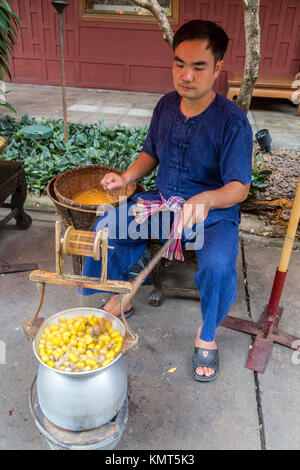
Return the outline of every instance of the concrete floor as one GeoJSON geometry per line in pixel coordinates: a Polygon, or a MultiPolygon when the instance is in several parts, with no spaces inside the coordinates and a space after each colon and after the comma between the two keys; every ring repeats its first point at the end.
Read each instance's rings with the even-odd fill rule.
{"type": "MultiPolygon", "coordinates": [[[[68,87],[66,91],[67,113],[67,119],[72,122],[95,123],[99,122],[106,127],[115,127],[119,126],[138,127],[150,124],[153,109],[162,95],[151,93],[144,93],[124,92],[83,88],[68,87]]],[[[248,118],[255,135],[258,130],[268,128],[272,138],[272,146],[300,146],[300,117],[294,115],[297,107],[287,100],[259,98],[253,98],[248,118]]],[[[13,105],[18,113],[14,116],[18,119],[25,114],[38,119],[46,118],[55,119],[63,119],[62,107],[61,88],[56,86],[48,86],[11,83],[7,83],[7,90],[12,90],[7,97],[9,103],[13,105]]],[[[8,114],[13,116],[13,112],[8,114]]]]}
{"type": "MultiPolygon", "coordinates": [[[[275,344],[265,374],[258,374],[244,367],[253,341],[249,335],[221,327],[217,331],[217,340],[220,353],[220,374],[214,382],[204,384],[193,380],[191,370],[191,360],[194,338],[200,317],[200,305],[197,299],[166,296],[159,308],[148,306],[148,295],[152,286],[143,286],[134,300],[136,313],[129,321],[130,326],[139,336],[138,347],[127,352],[125,356],[128,372],[130,401],[128,423],[116,450],[148,450],[277,449],[300,449],[299,353],[275,344]],[[167,371],[176,368],[174,372],[167,371]]],[[[0,430],[0,449],[49,449],[48,444],[36,426],[29,409],[28,393],[38,367],[31,345],[22,330],[24,321],[33,315],[39,303],[39,295],[35,285],[29,278],[29,272],[0,275],[1,319],[0,339],[5,348],[5,361],[2,353],[1,373],[0,430]]],[[[238,297],[231,310],[231,315],[256,320],[267,303],[281,249],[265,246],[266,238],[242,236],[243,243],[238,261],[238,297]]],[[[1,258],[10,263],[37,262],[39,269],[54,270],[54,228],[55,214],[27,210],[34,219],[28,231],[18,231],[12,220],[0,232],[1,258]]],[[[300,334],[300,298],[298,289],[300,253],[294,250],[281,304],[285,308],[280,327],[294,335],[300,334]]],[[[46,318],[62,310],[79,306],[99,307],[108,294],[100,294],[84,298],[78,296],[74,289],[47,284],[45,300],[40,316],[46,318]]],[[[193,285],[193,272],[191,268],[169,272],[169,282],[193,285]]],[[[65,271],[71,270],[70,258],[66,258],[65,271]]]]}

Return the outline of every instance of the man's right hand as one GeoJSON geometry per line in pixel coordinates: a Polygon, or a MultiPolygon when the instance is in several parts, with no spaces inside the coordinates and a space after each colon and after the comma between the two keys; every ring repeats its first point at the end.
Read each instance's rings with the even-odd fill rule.
{"type": "Polygon", "coordinates": [[[110,191],[116,191],[121,189],[125,187],[128,183],[125,177],[122,175],[111,172],[109,172],[102,178],[101,183],[105,190],[110,191]]]}
{"type": "Polygon", "coordinates": [[[141,152],[136,160],[123,174],[119,174],[112,172],[108,173],[102,178],[101,183],[106,191],[117,191],[122,189],[128,185],[129,183],[134,182],[141,178],[148,175],[155,169],[159,162],[151,156],[144,152],[141,152]]]}

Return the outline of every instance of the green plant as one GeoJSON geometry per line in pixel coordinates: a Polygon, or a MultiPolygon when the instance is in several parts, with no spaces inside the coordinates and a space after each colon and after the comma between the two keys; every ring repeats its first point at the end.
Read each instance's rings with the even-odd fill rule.
{"type": "Polygon", "coordinates": [[[262,170],[257,166],[259,165],[255,164],[252,170],[252,178],[251,187],[249,193],[249,195],[255,195],[259,193],[259,192],[267,187],[268,187],[268,183],[266,181],[268,177],[272,172],[273,171],[267,170],[262,170]]]}
{"type": "MultiPolygon", "coordinates": [[[[11,76],[8,64],[9,56],[12,56],[14,46],[16,42],[18,31],[19,26],[21,23],[19,18],[11,9],[6,0],[0,0],[0,82],[3,81],[3,72],[7,72],[6,73],[10,79],[11,76]]],[[[7,103],[3,98],[0,102],[0,106],[3,106],[12,111],[15,112],[15,109],[8,103],[7,103]]],[[[1,95],[5,95],[8,93],[4,91],[0,91],[1,95]]]]}
{"type": "MultiPolygon", "coordinates": [[[[2,158],[6,160],[23,160],[28,189],[38,195],[46,191],[47,185],[51,178],[69,169],[85,165],[98,164],[115,167],[125,171],[134,161],[140,152],[148,130],[147,126],[139,128],[131,128],[119,127],[115,129],[110,129],[102,127],[97,124],[68,123],[68,143],[64,142],[64,128],[62,120],[43,120],[41,124],[49,126],[52,130],[52,138],[40,142],[27,138],[22,131],[23,126],[37,123],[36,119],[31,119],[26,115],[19,121],[7,116],[5,121],[0,121],[0,134],[9,142],[2,154],[2,158]]],[[[155,184],[155,173],[139,181],[145,189],[155,189],[155,184]]]]}
{"type": "MultiPolygon", "coordinates": [[[[41,120],[41,124],[49,126],[52,130],[52,137],[40,142],[27,138],[22,131],[23,126],[37,123],[37,119],[30,119],[28,115],[24,115],[19,122],[13,117],[6,116],[6,120],[0,121],[0,134],[9,142],[2,154],[2,159],[24,161],[24,167],[28,189],[38,195],[44,193],[51,178],[69,169],[85,165],[98,164],[115,167],[125,171],[135,160],[140,152],[149,127],[133,128],[119,127],[115,129],[102,128],[102,123],[96,124],[68,123],[68,143],[64,142],[64,126],[62,120],[41,120]]],[[[268,185],[266,181],[272,171],[259,169],[257,161],[252,171],[252,182],[249,194],[254,195],[265,189],[268,185]]],[[[138,181],[146,190],[155,188],[156,170],[150,175],[138,181]]]]}

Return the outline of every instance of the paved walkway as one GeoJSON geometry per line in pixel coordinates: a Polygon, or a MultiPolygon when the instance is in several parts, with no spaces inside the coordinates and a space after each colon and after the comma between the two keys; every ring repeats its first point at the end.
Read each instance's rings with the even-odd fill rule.
{"type": "MultiPolygon", "coordinates": [[[[158,94],[125,92],[68,87],[66,91],[67,117],[70,122],[96,123],[100,121],[104,127],[114,127],[119,126],[137,127],[148,125],[151,119],[153,108],[162,95],[158,94]]],[[[270,132],[274,146],[300,146],[300,117],[293,116],[297,108],[287,100],[277,100],[257,98],[253,98],[251,108],[248,117],[254,133],[261,129],[267,128],[270,132]]],[[[56,86],[48,86],[8,83],[6,88],[12,92],[7,96],[8,101],[14,106],[17,112],[16,119],[27,113],[30,117],[41,118],[59,119],[63,117],[62,108],[61,88],[56,86]]]]}

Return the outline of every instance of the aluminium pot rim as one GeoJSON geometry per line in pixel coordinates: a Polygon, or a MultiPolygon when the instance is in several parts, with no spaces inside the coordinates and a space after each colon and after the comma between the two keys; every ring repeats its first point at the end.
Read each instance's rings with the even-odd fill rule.
{"type": "Polygon", "coordinates": [[[32,343],[34,354],[40,365],[51,371],[65,376],[77,378],[85,376],[95,375],[101,373],[106,370],[118,361],[122,356],[121,352],[115,359],[105,366],[90,371],[74,372],[63,371],[49,366],[41,359],[38,351],[38,347],[41,336],[46,328],[52,324],[62,316],[69,318],[76,316],[87,316],[92,313],[99,318],[104,318],[111,321],[114,328],[115,329],[120,332],[123,337],[125,337],[126,329],[123,323],[118,318],[102,309],[99,309],[87,307],[77,307],[64,310],[53,315],[44,320],[35,337],[32,343]]]}

